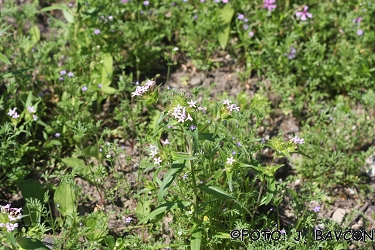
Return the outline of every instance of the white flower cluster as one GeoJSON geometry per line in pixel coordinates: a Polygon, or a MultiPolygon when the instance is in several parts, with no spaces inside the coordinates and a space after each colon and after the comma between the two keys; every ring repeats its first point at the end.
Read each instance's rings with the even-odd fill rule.
{"type": "Polygon", "coordinates": [[[151,80],[148,80],[145,84],[144,86],[137,86],[136,90],[133,92],[132,93],[132,97],[137,96],[141,96],[145,93],[153,86],[155,82],[151,80]]]}
{"type": "Polygon", "coordinates": [[[150,155],[150,156],[154,157],[154,164],[156,165],[160,165],[160,164],[162,161],[160,157],[157,158],[155,157],[158,153],[158,148],[156,146],[150,145],[151,150],[150,155]]]}
{"type": "Polygon", "coordinates": [[[21,212],[22,208],[11,208],[11,204],[8,204],[4,206],[0,206],[1,208],[1,213],[6,214],[7,214],[8,220],[10,221],[4,221],[0,222],[0,228],[5,227],[9,233],[10,232],[14,230],[14,229],[18,227],[18,223],[11,223],[22,218],[21,212]]]}
{"type": "Polygon", "coordinates": [[[176,106],[173,110],[175,111],[171,114],[177,119],[178,119],[178,122],[184,122],[188,120],[193,121],[193,120],[189,113],[188,113],[186,117],[186,107],[183,107],[178,104],[177,107],[176,106]]]}
{"type": "Polygon", "coordinates": [[[226,107],[231,113],[234,109],[236,111],[240,111],[239,108],[240,107],[235,104],[229,104],[232,102],[228,99],[227,99],[223,101],[223,104],[228,106],[226,107]]]}

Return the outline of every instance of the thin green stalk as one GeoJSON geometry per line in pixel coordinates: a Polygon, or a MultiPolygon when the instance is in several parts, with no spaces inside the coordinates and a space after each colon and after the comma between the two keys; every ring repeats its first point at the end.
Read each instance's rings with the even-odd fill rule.
{"type": "Polygon", "coordinates": [[[260,203],[260,201],[262,194],[263,189],[265,185],[264,186],[265,182],[265,178],[263,176],[261,186],[258,196],[257,202],[255,207],[253,213],[251,220],[251,224],[252,224],[254,220],[255,214],[256,213],[260,203]]]}

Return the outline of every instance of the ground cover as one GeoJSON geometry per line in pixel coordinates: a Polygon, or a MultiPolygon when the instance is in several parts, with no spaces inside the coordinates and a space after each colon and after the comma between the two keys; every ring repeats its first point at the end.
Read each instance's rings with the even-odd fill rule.
{"type": "Polygon", "coordinates": [[[324,3],[312,0],[304,3],[296,1],[154,1],[100,0],[76,1],[10,1],[1,2],[0,51],[0,135],[1,139],[0,158],[0,227],[1,249],[323,249],[373,249],[375,168],[374,145],[375,140],[374,45],[374,4],[367,1],[335,1],[324,3]]]}

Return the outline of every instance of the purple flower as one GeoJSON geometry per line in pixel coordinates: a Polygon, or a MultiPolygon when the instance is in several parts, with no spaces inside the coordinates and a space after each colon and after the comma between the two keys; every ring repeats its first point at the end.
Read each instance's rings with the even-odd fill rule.
{"type": "Polygon", "coordinates": [[[232,155],[235,155],[237,153],[234,151],[232,151],[232,155]]]}
{"type": "Polygon", "coordinates": [[[355,23],[358,23],[359,26],[360,24],[363,19],[363,17],[358,17],[352,21],[355,23]]]}
{"type": "Polygon", "coordinates": [[[313,210],[315,213],[319,212],[321,208],[319,207],[321,206],[315,206],[313,210]]]}
{"type": "Polygon", "coordinates": [[[131,217],[127,217],[126,219],[125,217],[125,223],[130,223],[132,219],[131,217]]]}
{"type": "Polygon", "coordinates": [[[254,32],[252,31],[251,30],[248,34],[249,37],[253,37],[254,36],[254,32]]]}
{"type": "Polygon", "coordinates": [[[304,139],[302,138],[300,138],[296,136],[292,138],[291,137],[291,141],[295,144],[304,144],[304,139]]]}
{"type": "Polygon", "coordinates": [[[363,33],[363,29],[362,31],[361,29],[357,31],[357,35],[361,36],[362,34],[363,36],[364,31],[363,33]]]}
{"type": "Polygon", "coordinates": [[[129,2],[127,1],[129,0],[123,0],[120,2],[125,3],[129,2]]]}
{"type": "Polygon", "coordinates": [[[184,174],[183,176],[183,180],[186,180],[188,178],[188,174],[184,174]]]}
{"type": "Polygon", "coordinates": [[[61,77],[62,76],[66,74],[66,72],[67,71],[63,70],[61,71],[60,72],[61,77]]]}
{"type": "Polygon", "coordinates": [[[215,3],[220,3],[220,0],[214,0],[215,3]]]}
{"type": "Polygon", "coordinates": [[[244,24],[246,25],[243,25],[244,30],[248,30],[249,26],[250,25],[244,24]]]}
{"type": "Polygon", "coordinates": [[[201,3],[204,3],[206,1],[204,0],[200,0],[201,3]]]}
{"type": "Polygon", "coordinates": [[[149,0],[148,2],[147,0],[143,2],[144,7],[145,6],[148,6],[149,4],[149,0]]]}
{"type": "Polygon", "coordinates": [[[140,12],[141,15],[145,13],[144,12],[142,9],[140,12]]]}
{"type": "Polygon", "coordinates": [[[196,129],[196,126],[192,125],[188,128],[193,131],[194,130],[196,129]]]}
{"type": "Polygon", "coordinates": [[[98,35],[99,33],[100,35],[100,30],[99,29],[95,29],[94,32],[94,34],[98,35]]]}
{"type": "Polygon", "coordinates": [[[102,88],[102,84],[98,84],[98,88],[102,88]]]}
{"type": "Polygon", "coordinates": [[[229,0],[222,0],[223,3],[228,3],[229,0]]]}
{"type": "Polygon", "coordinates": [[[60,137],[60,133],[56,133],[55,136],[56,137],[58,137],[56,138],[60,137]]]}
{"type": "Polygon", "coordinates": [[[59,77],[58,79],[60,82],[64,81],[64,78],[63,77],[59,77]]]}
{"type": "Polygon", "coordinates": [[[73,77],[74,75],[74,73],[70,72],[68,74],[69,77],[73,77]]]}
{"type": "Polygon", "coordinates": [[[12,116],[17,113],[16,110],[18,108],[14,107],[16,108],[13,108],[13,110],[11,109],[10,108],[8,114],[7,112],[8,116],[12,116]]]}
{"type": "Polygon", "coordinates": [[[277,7],[275,3],[275,0],[264,0],[264,8],[269,9],[267,10],[271,11],[277,7]]]}
{"type": "Polygon", "coordinates": [[[240,147],[243,145],[239,142],[239,141],[235,144],[240,147]]]}
{"type": "Polygon", "coordinates": [[[113,16],[108,16],[109,21],[110,20],[113,20],[113,16]]]}
{"type": "Polygon", "coordinates": [[[302,19],[300,20],[304,21],[308,18],[305,17],[312,18],[312,14],[308,12],[307,13],[308,7],[309,6],[305,6],[302,12],[298,12],[296,13],[296,17],[302,19]]]}
{"type": "Polygon", "coordinates": [[[244,18],[244,14],[238,14],[238,18],[237,16],[238,20],[243,20],[244,18]]]}
{"type": "Polygon", "coordinates": [[[282,234],[286,234],[286,232],[283,228],[282,230],[280,230],[281,235],[282,234]]]}
{"type": "Polygon", "coordinates": [[[194,15],[193,18],[193,19],[197,19],[198,17],[198,15],[194,15]]]}
{"type": "Polygon", "coordinates": [[[88,88],[85,86],[83,86],[82,89],[83,92],[86,92],[88,88]]]}
{"type": "Polygon", "coordinates": [[[289,59],[294,59],[296,56],[296,49],[292,46],[291,45],[289,54],[284,54],[287,56],[288,56],[289,59]]]}
{"type": "Polygon", "coordinates": [[[261,143],[265,143],[265,138],[262,138],[262,139],[261,143]]]}

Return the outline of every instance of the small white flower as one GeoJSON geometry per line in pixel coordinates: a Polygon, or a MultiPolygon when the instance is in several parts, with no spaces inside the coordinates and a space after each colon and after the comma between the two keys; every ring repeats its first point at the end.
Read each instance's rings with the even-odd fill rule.
{"type": "Polygon", "coordinates": [[[174,47],[173,50],[174,51],[178,51],[179,50],[178,47],[174,47]]]}
{"type": "Polygon", "coordinates": [[[33,120],[36,121],[37,121],[38,117],[39,116],[33,115],[33,120]]]}
{"type": "Polygon", "coordinates": [[[227,164],[232,165],[234,161],[235,162],[234,158],[233,160],[233,157],[229,158],[227,158],[227,164]]]}
{"type": "Polygon", "coordinates": [[[191,117],[189,113],[188,116],[186,119],[187,120],[193,121],[192,117],[191,117]]]}
{"type": "Polygon", "coordinates": [[[180,231],[177,233],[180,237],[182,234],[182,232],[180,231]]]}
{"type": "Polygon", "coordinates": [[[160,165],[160,164],[162,161],[160,157],[156,158],[154,158],[154,164],[156,165],[160,165]]]}
{"type": "Polygon", "coordinates": [[[112,156],[109,154],[105,156],[107,157],[105,158],[110,158],[112,156]]]}
{"type": "Polygon", "coordinates": [[[165,145],[169,145],[170,143],[167,138],[164,142],[162,140],[162,144],[165,145]]]}
{"type": "Polygon", "coordinates": [[[36,113],[36,111],[34,107],[35,106],[31,106],[27,107],[28,112],[31,113],[36,113]]]}
{"type": "Polygon", "coordinates": [[[227,99],[223,101],[224,106],[225,105],[228,105],[229,106],[231,102],[229,99],[227,99]]]}
{"type": "Polygon", "coordinates": [[[150,156],[153,157],[157,154],[157,149],[153,149],[152,151],[151,149],[150,156]]]}
{"type": "Polygon", "coordinates": [[[184,122],[184,118],[180,117],[182,118],[179,118],[178,122],[184,122]]]}
{"type": "Polygon", "coordinates": [[[197,101],[190,100],[192,101],[188,102],[188,103],[191,108],[195,108],[197,106],[195,105],[197,101]]]}

